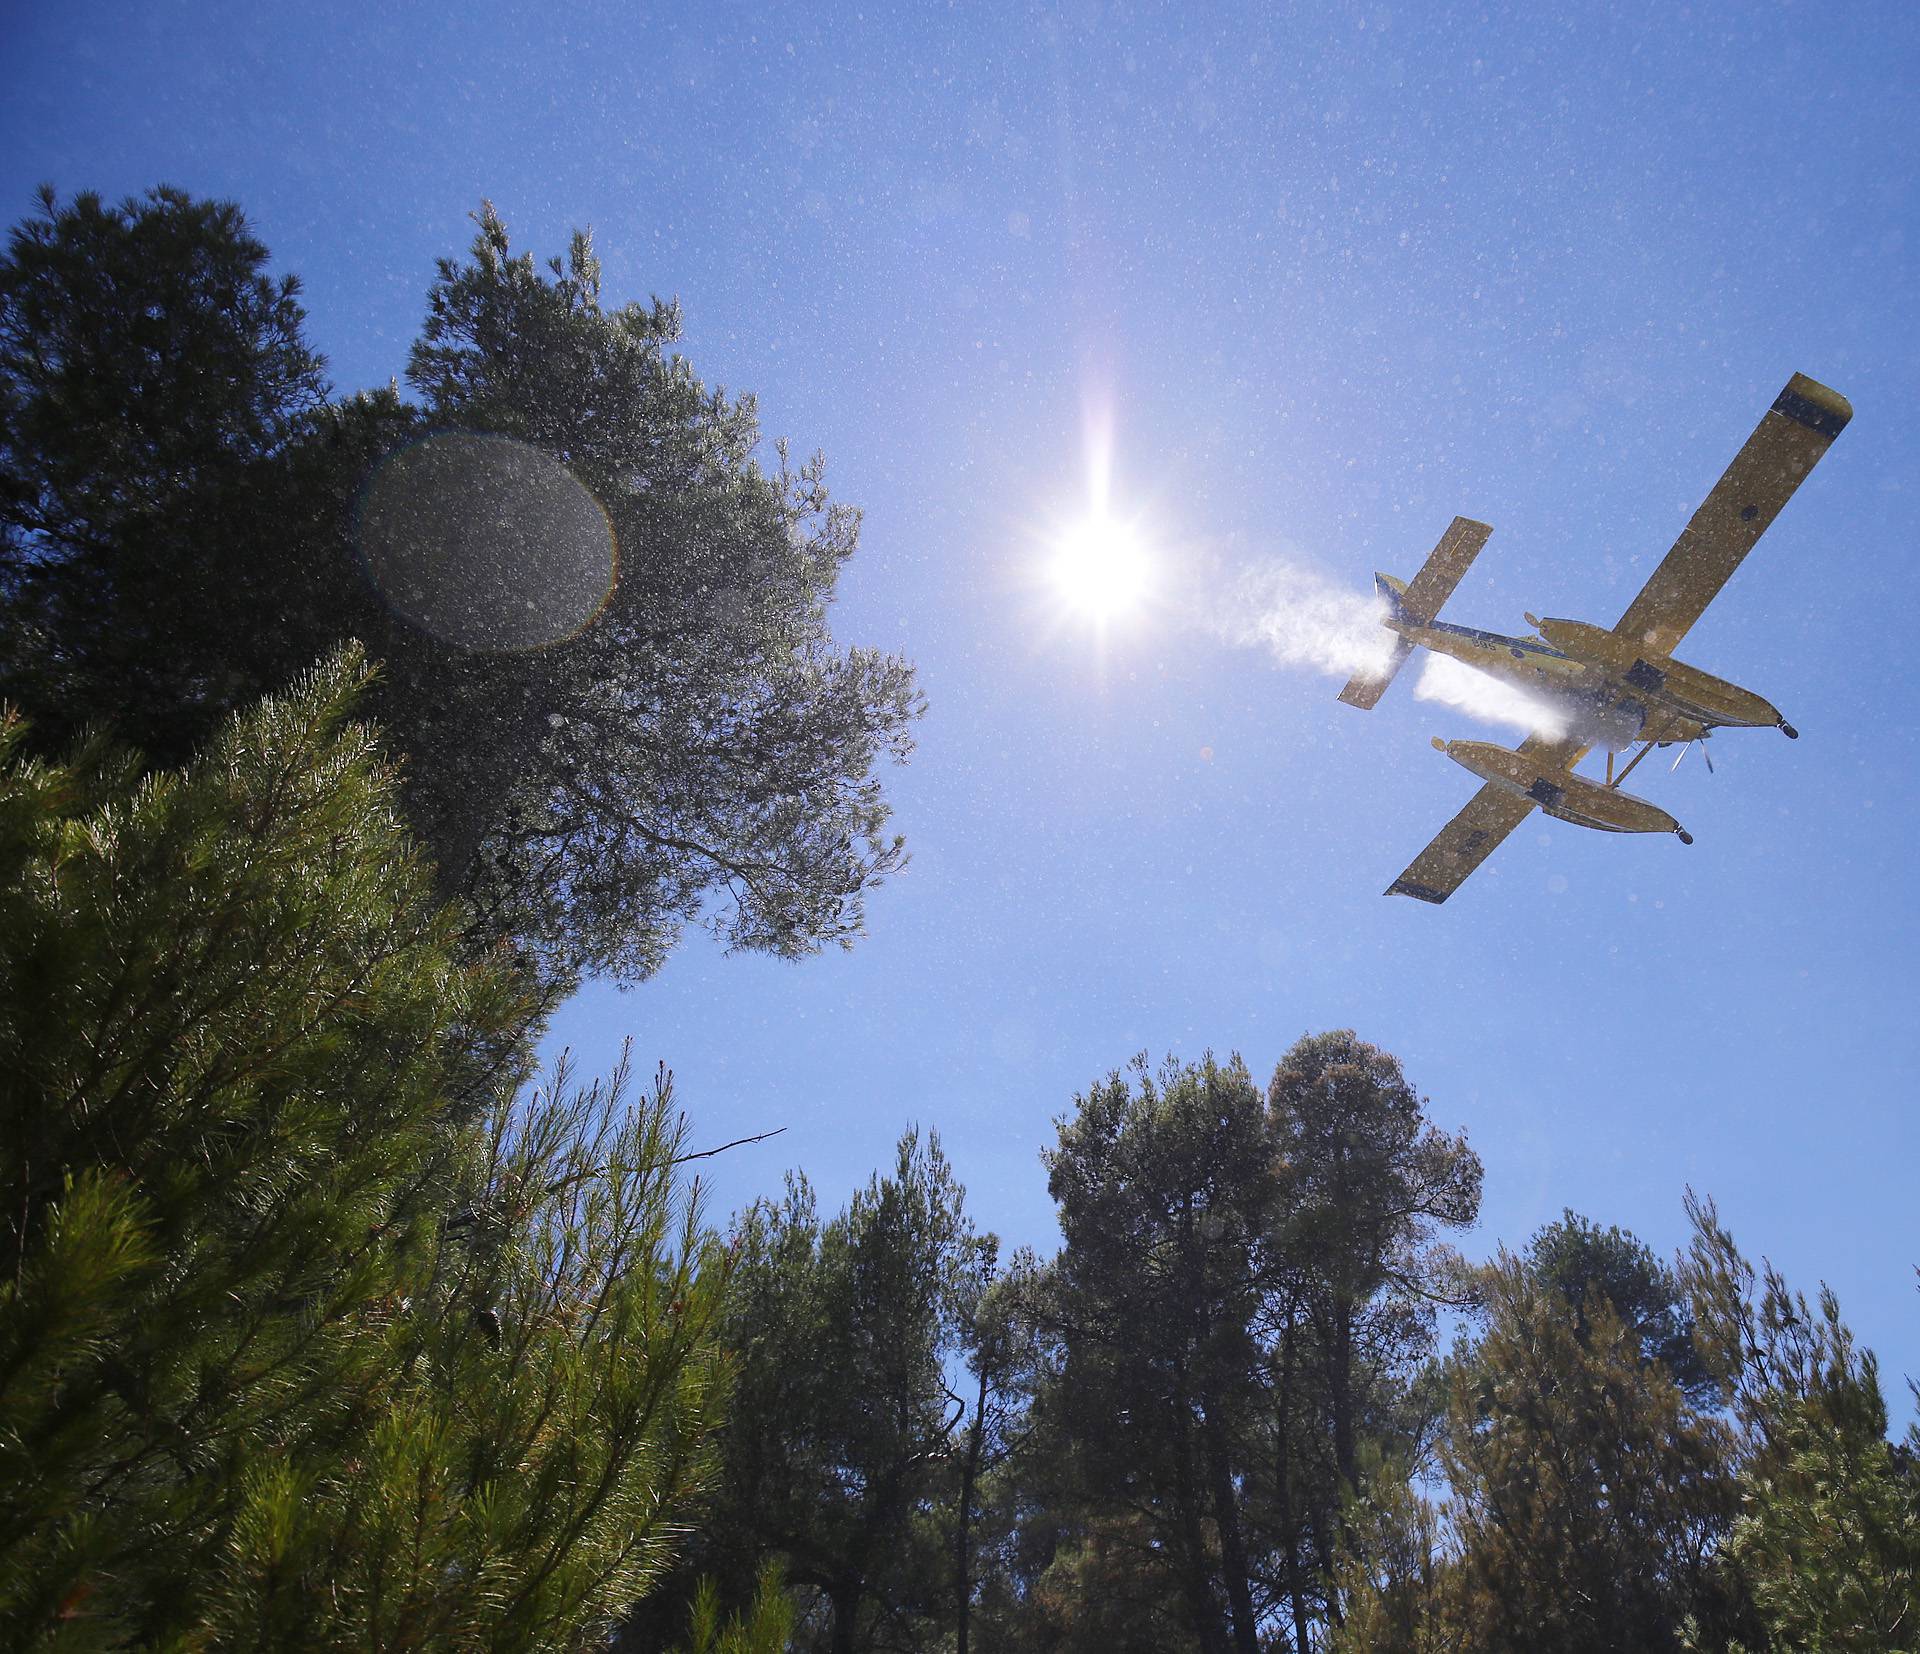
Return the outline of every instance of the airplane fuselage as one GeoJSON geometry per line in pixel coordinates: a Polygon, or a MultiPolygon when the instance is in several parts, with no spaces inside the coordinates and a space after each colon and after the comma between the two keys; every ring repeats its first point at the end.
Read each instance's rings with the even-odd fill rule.
{"type": "Polygon", "coordinates": [[[1662,673],[1574,658],[1535,636],[1511,636],[1438,620],[1422,625],[1390,616],[1384,622],[1388,629],[1416,645],[1457,660],[1548,704],[1564,719],[1568,733],[1578,735],[1585,745],[1616,753],[1643,740],[1664,746],[1698,739],[1711,728],[1735,724],[1751,727],[1779,723],[1779,713],[1755,696],[1752,704],[1717,704],[1712,711],[1669,694],[1662,673]]]}

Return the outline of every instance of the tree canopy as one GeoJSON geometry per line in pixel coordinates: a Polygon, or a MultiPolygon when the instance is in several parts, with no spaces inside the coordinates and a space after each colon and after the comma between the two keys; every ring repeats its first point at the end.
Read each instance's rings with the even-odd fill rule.
{"type": "MultiPolygon", "coordinates": [[[[246,496],[264,465],[303,435],[326,396],[323,360],[306,345],[298,280],[267,274],[268,255],[237,207],[162,187],[114,207],[88,192],[61,206],[51,188],[42,189],[39,214],[13,227],[0,272],[0,697],[33,712],[36,743],[58,751],[86,726],[105,726],[165,764],[181,762],[227,713],[277,683],[235,666],[221,632],[270,617],[227,607],[261,560],[292,548],[254,541],[246,496]]],[[[283,680],[313,665],[324,650],[299,637],[283,680]]]]}
{"type": "Polygon", "coordinates": [[[1046,1158],[1064,1246],[1023,1288],[1023,1312],[1040,1344],[1028,1456],[1021,1467],[1049,1509],[1014,1555],[1030,1575],[1024,1608],[1013,1615],[1029,1643],[1065,1649],[1119,1644],[1253,1650],[1282,1637],[1305,1650],[1338,1610],[1333,1579],[1349,1502],[1364,1493],[1372,1465],[1420,1450],[1433,1404],[1421,1374],[1452,1268],[1440,1236],[1471,1221],[1479,1199],[1480,1163],[1464,1142],[1429,1125],[1421,1100],[1389,1055],[1344,1031],[1302,1040],[1282,1059],[1264,1093],[1238,1059],[1117,1073],[1079,1098],[1046,1158]]]}
{"type": "MultiPolygon", "coordinates": [[[[768,1560],[776,1562],[798,1605],[795,1645],[832,1651],[935,1644],[954,1619],[951,1518],[966,1404],[949,1383],[973,1340],[973,1313],[993,1268],[997,1242],[975,1231],[937,1136],[903,1135],[892,1171],[872,1178],[837,1215],[822,1220],[811,1186],[795,1175],[783,1200],[758,1202],[738,1219],[731,1238],[732,1290],[721,1336],[737,1357],[735,1404],[720,1444],[717,1490],[688,1561],[742,1601],[768,1560]]],[[[675,1606],[665,1597],[635,1618],[628,1639],[642,1648],[675,1606]]]]}
{"type": "Polygon", "coordinates": [[[235,208],[162,189],[116,208],[48,195],[0,262],[0,690],[32,713],[47,751],[102,722],[164,764],[183,761],[227,713],[281,687],[348,637],[385,666],[368,708],[406,759],[406,807],[448,894],[466,901],[478,936],[512,936],[562,980],[591,969],[635,981],[655,970],[687,923],[704,920],[731,946],[797,956],[860,933],[867,893],[905,862],[875,770],[907,755],[920,700],[908,663],[871,650],[835,648],[827,611],[858,538],[859,513],[829,498],[822,459],[765,464],[753,400],[707,389],[678,354],[679,310],[665,303],[602,306],[598,263],[584,233],[544,269],[510,249],[505,225],[484,207],[468,259],[441,261],[406,376],[414,401],[389,391],[328,402],[292,280],[267,277],[267,254],[235,208]]]}

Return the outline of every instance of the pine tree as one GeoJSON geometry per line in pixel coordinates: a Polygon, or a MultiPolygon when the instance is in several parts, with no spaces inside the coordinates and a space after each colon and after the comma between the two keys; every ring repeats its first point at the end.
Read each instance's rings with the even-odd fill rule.
{"type": "MultiPolygon", "coordinates": [[[[721,1603],[744,1603],[766,1562],[778,1563],[796,1607],[795,1646],[826,1651],[919,1645],[952,1625],[952,1468],[962,1449],[964,1402],[949,1388],[948,1374],[965,1356],[981,1279],[991,1270],[996,1241],[973,1230],[959,1185],[935,1136],[909,1131],[900,1140],[892,1169],[871,1179],[838,1214],[823,1218],[805,1177],[791,1176],[784,1200],[757,1203],[734,1224],[731,1292],[721,1337],[737,1361],[734,1400],[721,1442],[717,1485],[680,1585],[685,1594],[699,1573],[717,1581],[721,1603]]],[[[681,1614],[671,1592],[631,1618],[626,1647],[652,1648],[681,1614]]]]}
{"type": "Polygon", "coordinates": [[[1679,1648],[1683,1626],[1712,1596],[1711,1558],[1734,1513],[1729,1434],[1720,1420],[1692,1405],[1664,1364],[1643,1359],[1641,1332],[1598,1293],[1576,1314],[1558,1285],[1504,1252],[1482,1272],[1481,1335],[1455,1360],[1440,1460],[1452,1490],[1460,1611],[1475,1648],[1565,1654],[1679,1648]]]}
{"type": "Polygon", "coordinates": [[[22,757],[20,723],[8,722],[0,787],[0,1642],[79,1648],[123,1644],[417,1648],[578,1646],[661,1574],[681,1532],[725,1391],[714,1331],[726,1271],[674,1169],[684,1134],[665,1075],[630,1107],[622,1071],[606,1086],[520,1086],[525,988],[502,960],[467,958],[395,811],[396,775],[347,711],[366,674],[349,656],[229,724],[187,771],[154,773],[97,743],[63,764],[22,757]]]}
{"type": "Polygon", "coordinates": [[[1434,1302],[1451,1291],[1456,1262],[1441,1235],[1472,1221],[1480,1193],[1480,1162],[1463,1140],[1436,1130],[1393,1057],[1344,1030],[1301,1040],[1284,1056],[1264,1094],[1237,1059],[1114,1075],[1078,1100],[1047,1160],[1065,1245],[1021,1290],[1021,1309],[1040,1343],[1025,1459],[1037,1486],[1021,1509],[1022,1532],[1003,1549],[1020,1580],[996,1600],[1030,1605],[1026,1616],[997,1608],[995,1621],[1066,1647],[1097,1647],[1121,1634],[1204,1651],[1315,1644],[1340,1614],[1334,1575],[1350,1500],[1365,1496],[1377,1462],[1422,1451],[1436,1406],[1424,1373],[1434,1341],[1434,1302]],[[1102,1579],[1125,1591],[1122,1599],[1088,1601],[1080,1594],[1102,1579]]]}
{"type": "MultiPolygon", "coordinates": [[[[1767,1650],[1815,1649],[1847,1654],[1920,1649],[1920,1423],[1910,1426],[1903,1447],[1887,1441],[1888,1416],[1873,1352],[1858,1349],[1833,1293],[1823,1287],[1815,1307],[1768,1264],[1759,1272],[1740,1254],[1712,1204],[1688,1192],[1687,1209],[1695,1232],[1681,1270],[1708,1367],[1738,1428],[1739,1513],[1720,1558],[1731,1592],[1749,1597],[1758,1630],[1741,1628],[1746,1646],[1767,1650]]],[[[1710,1625],[1698,1637],[1697,1646],[1712,1647],[1710,1625]]]]}
{"type": "Polygon", "coordinates": [[[1483,1645],[1472,1612],[1470,1583],[1454,1549],[1445,1510],[1419,1492],[1405,1466],[1382,1465],[1368,1479],[1366,1496],[1350,1505],[1346,1516],[1349,1540],[1336,1573],[1342,1614],[1328,1645],[1337,1654],[1478,1654],[1483,1645]]]}
{"type": "Polygon", "coordinates": [[[1586,1338],[1588,1306],[1596,1296],[1608,1303],[1640,1340],[1643,1360],[1662,1363],[1694,1401],[1712,1400],[1716,1387],[1696,1345],[1692,1318],[1679,1278],[1641,1240],[1617,1226],[1602,1228],[1568,1208],[1560,1219],[1543,1227],[1530,1241],[1525,1259],[1532,1275],[1560,1290],[1574,1318],[1576,1335],[1586,1338]]]}
{"type": "Polygon", "coordinates": [[[1685,1649],[1725,1654],[1920,1648],[1920,1427],[1892,1446],[1873,1356],[1857,1348],[1829,1290],[1812,1306],[1769,1266],[1758,1272],[1741,1256],[1710,1203],[1688,1194],[1694,1240],[1674,1271],[1630,1235],[1568,1215],[1540,1232],[1522,1259],[1504,1253],[1482,1274],[1481,1336],[1456,1351],[1441,1457],[1453,1498],[1442,1506],[1379,1481],[1341,1575],[1348,1613],[1332,1644],[1344,1654],[1439,1654],[1443,1651],[1685,1649]]]}
{"type": "Polygon", "coordinates": [[[1296,1041],[1277,1067],[1267,1094],[1269,1125],[1287,1215],[1278,1241],[1266,1316],[1274,1416],[1269,1506],[1296,1650],[1306,1654],[1314,1615],[1338,1619],[1333,1577],[1340,1553],[1356,1541],[1341,1514],[1366,1492],[1368,1464],[1415,1462],[1425,1451],[1439,1400],[1426,1369],[1434,1349],[1436,1305],[1461,1299],[1457,1257],[1441,1236],[1472,1224],[1480,1202],[1482,1166],[1466,1140],[1435,1128],[1396,1058],[1345,1029],[1296,1041]]]}
{"type": "MultiPolygon", "coordinates": [[[[1074,1520],[1049,1566],[1056,1596],[1071,1578],[1090,1583],[1118,1565],[1135,1575],[1130,1600],[1166,1617],[1133,1621],[1134,1633],[1216,1654],[1257,1648],[1264,1601],[1255,1598],[1260,1574],[1246,1506],[1265,1406],[1258,1332],[1265,1260],[1279,1217],[1279,1182],[1259,1089],[1237,1058],[1218,1064],[1211,1057],[1191,1066],[1169,1061],[1156,1073],[1142,1060],[1082,1095],[1045,1158],[1064,1242],[1028,1311],[1055,1343],[1054,1372],[1041,1401],[1045,1421],[1062,1437],[1064,1481],[1056,1490],[1074,1520]]],[[[1071,1601],[1059,1617],[1070,1647],[1086,1647],[1102,1637],[1103,1603],[1071,1601]]]]}
{"type": "Polygon", "coordinates": [[[793,1607],[784,1590],[782,1577],[777,1565],[770,1564],[762,1570],[751,1605],[724,1618],[719,1586],[712,1577],[700,1579],[688,1608],[688,1640],[672,1654],[787,1654],[794,1624],[793,1607]]]}
{"type": "Polygon", "coordinates": [[[274,460],[297,442],[325,398],[324,361],[305,342],[298,281],[267,274],[268,255],[236,207],[163,187],[115,206],[85,192],[64,206],[44,187],[38,214],[14,228],[0,266],[0,644],[0,695],[32,710],[39,747],[60,751],[88,725],[106,724],[161,763],[181,763],[229,710],[308,666],[345,632],[315,644],[303,636],[272,682],[257,681],[245,658],[285,628],[237,625],[259,566],[289,548],[290,536],[253,538],[259,489],[274,460]]]}

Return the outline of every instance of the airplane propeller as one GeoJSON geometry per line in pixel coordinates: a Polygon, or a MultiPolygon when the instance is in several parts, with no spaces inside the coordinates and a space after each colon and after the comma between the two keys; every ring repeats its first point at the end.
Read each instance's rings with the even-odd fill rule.
{"type": "Polygon", "coordinates": [[[1676,771],[1689,752],[1696,743],[1700,744],[1704,760],[1709,774],[1714,773],[1714,767],[1710,752],[1705,744],[1706,736],[1702,734],[1684,744],[1670,767],[1670,773],[1676,771]]]}

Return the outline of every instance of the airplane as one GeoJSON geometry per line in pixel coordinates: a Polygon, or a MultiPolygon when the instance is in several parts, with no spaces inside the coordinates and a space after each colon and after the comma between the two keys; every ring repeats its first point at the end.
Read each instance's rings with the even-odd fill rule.
{"type": "Polygon", "coordinates": [[[1396,636],[1384,669],[1356,674],[1338,698],[1365,711],[1373,708],[1416,647],[1451,656],[1550,704],[1560,728],[1536,731],[1515,749],[1492,742],[1434,740],[1432,744],[1481,779],[1484,785],[1385,891],[1442,904],[1534,809],[1576,825],[1612,832],[1671,832],[1690,845],[1693,837],[1663,808],[1621,790],[1621,784],[1654,747],[1683,744],[1679,758],[1718,727],[1774,727],[1796,740],[1798,731],[1763,697],[1673,658],[1673,651],[1851,418],[1851,405],[1835,391],[1796,372],[1618,622],[1611,629],[1569,619],[1525,617],[1535,634],[1516,638],[1438,620],[1439,611],[1492,533],[1487,524],[1457,516],[1411,583],[1376,573],[1375,586],[1385,603],[1384,626],[1396,636]],[[1604,780],[1573,774],[1575,767],[1596,746],[1607,753],[1604,780]],[[1615,754],[1639,747],[1616,773],[1615,754]]]}

